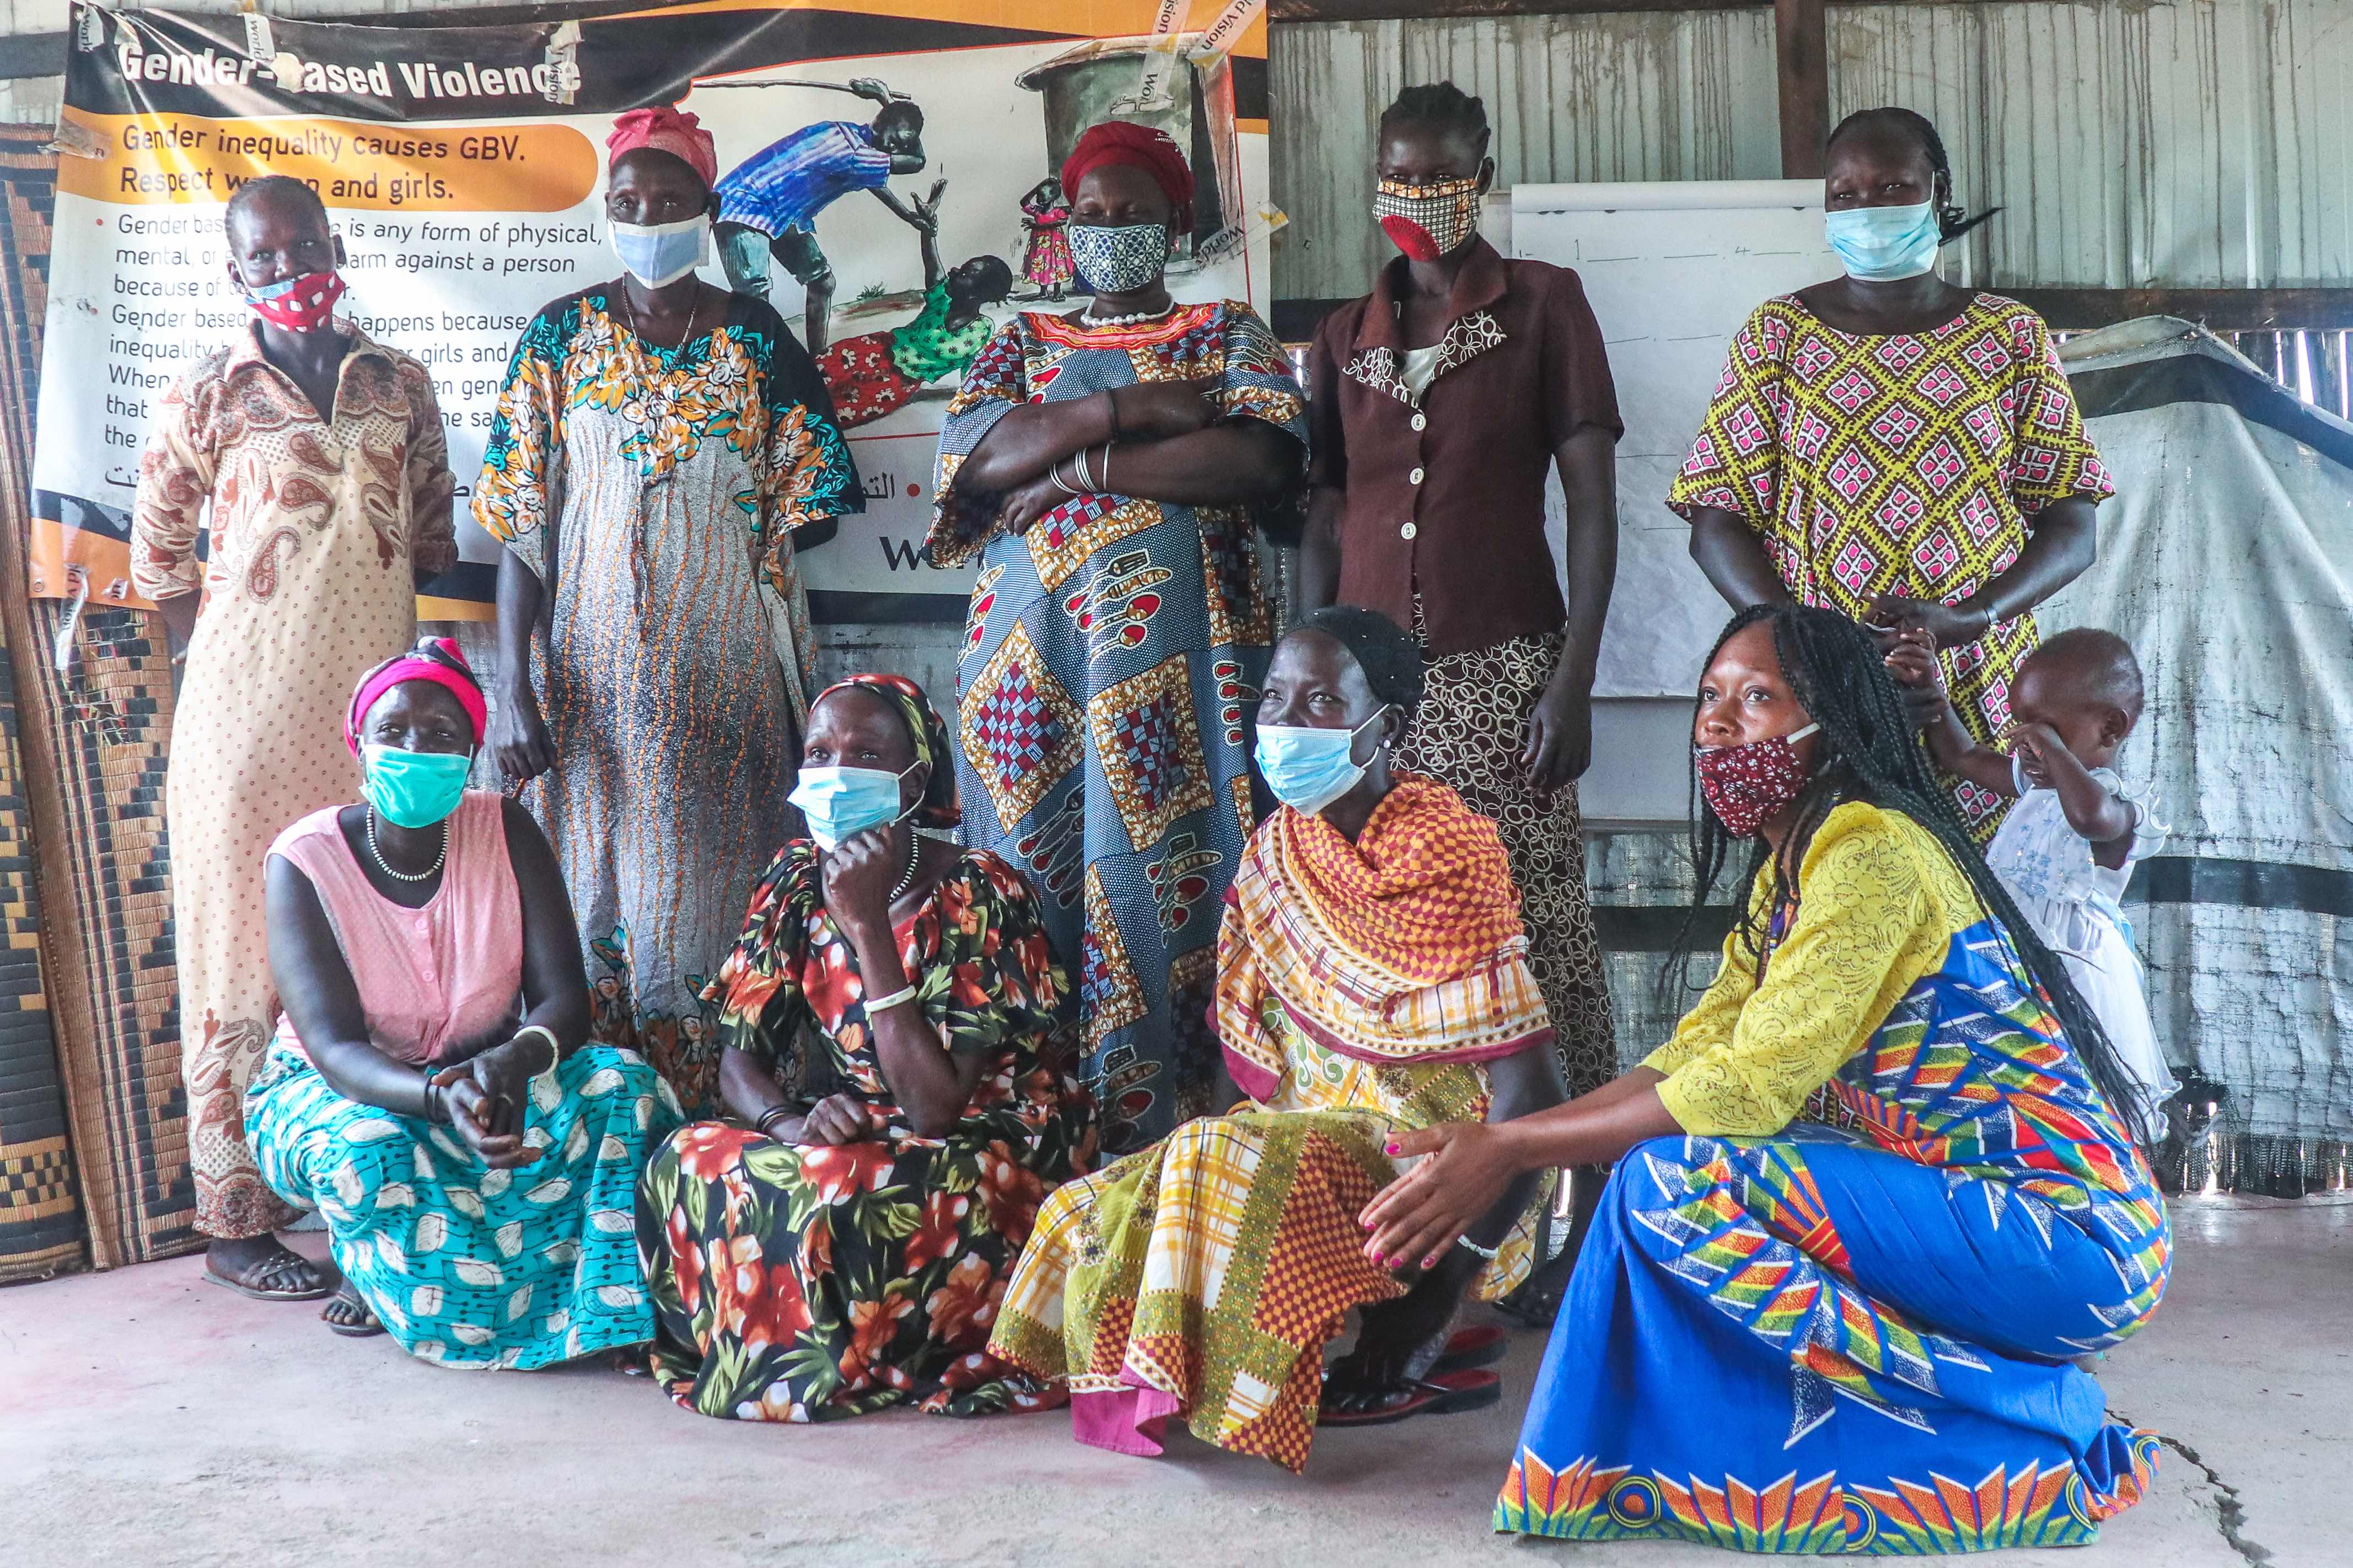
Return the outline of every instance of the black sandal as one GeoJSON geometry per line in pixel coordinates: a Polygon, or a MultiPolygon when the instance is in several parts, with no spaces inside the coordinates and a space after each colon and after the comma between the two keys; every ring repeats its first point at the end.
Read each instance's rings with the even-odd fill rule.
{"type": "Polygon", "coordinates": [[[1502,1382],[1497,1373],[1486,1371],[1457,1371],[1410,1382],[1402,1385],[1406,1398],[1360,1412],[1322,1412],[1316,1425],[1325,1427],[1369,1426],[1392,1424],[1418,1415],[1458,1414],[1493,1406],[1502,1402],[1502,1382]]]}

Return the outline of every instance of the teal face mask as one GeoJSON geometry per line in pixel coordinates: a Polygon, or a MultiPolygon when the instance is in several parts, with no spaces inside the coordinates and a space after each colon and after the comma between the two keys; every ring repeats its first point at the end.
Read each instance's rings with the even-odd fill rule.
{"type": "Polygon", "coordinates": [[[1261,773],[1278,800],[1304,815],[1314,815],[1351,790],[1366,773],[1370,763],[1359,763],[1352,759],[1356,738],[1368,725],[1377,722],[1382,714],[1378,713],[1350,731],[1302,726],[1260,725],[1254,752],[1261,773]]]}
{"type": "Polygon", "coordinates": [[[1827,240],[1850,277],[1867,281],[1895,281],[1932,271],[1943,235],[1934,201],[1905,206],[1872,206],[1825,212],[1827,240]]]}
{"type": "Polygon", "coordinates": [[[404,828],[421,828],[446,819],[458,808],[473,764],[470,753],[421,752],[373,743],[363,747],[363,796],[382,817],[404,828]]]}
{"type": "Polygon", "coordinates": [[[901,806],[901,783],[906,773],[843,766],[804,766],[788,801],[802,812],[814,839],[828,853],[849,837],[871,829],[892,825],[915,808],[901,806]]]}

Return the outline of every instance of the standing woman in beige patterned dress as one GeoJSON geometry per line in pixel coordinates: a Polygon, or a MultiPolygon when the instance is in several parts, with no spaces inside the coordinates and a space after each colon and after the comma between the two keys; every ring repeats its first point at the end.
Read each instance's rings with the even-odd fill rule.
{"type": "Polygon", "coordinates": [[[287,1249],[272,1233],[295,1214],[263,1184],[244,1134],[243,1089],[274,1030],[280,1004],[270,976],[263,909],[265,852],[288,825],[350,798],[355,774],[342,737],[345,705],[360,675],[411,645],[417,585],[456,563],[452,492],[440,413],[425,367],[333,318],[343,254],[318,196],[297,180],[270,176],[243,187],[225,215],[231,284],[257,312],[251,330],[195,363],[164,395],[142,463],[132,522],[132,587],[157,605],[186,656],[172,738],[167,798],[195,1227],[210,1240],[207,1278],[248,1295],[272,1300],[315,1300],[331,1289],[315,1265],[287,1249]],[[209,527],[209,560],[196,560],[196,537],[209,527]]]}
{"type": "MultiPolygon", "coordinates": [[[[1522,900],[1531,963],[1546,1000],[1569,1096],[1597,1089],[1619,1072],[1614,1031],[1588,896],[1577,785],[1590,758],[1589,694],[1615,568],[1614,445],[1622,429],[1603,342],[1575,272],[1535,261],[1504,259],[1475,231],[1480,202],[1493,175],[1484,108],[1450,83],[1409,88],[1381,119],[1375,218],[1403,254],[1383,268],[1372,295],[1342,307],[1322,323],[1310,357],[1312,495],[1301,570],[1305,608],[1338,602],[1379,610],[1414,632],[1428,661],[1425,699],[1394,757],[1398,767],[1440,779],[1499,826],[1522,900]],[[1567,597],[1546,536],[1545,485],[1556,468],[1567,497],[1567,597]]],[[[1600,1184],[1584,1180],[1577,1191],[1588,1203],[1600,1184]]]]}

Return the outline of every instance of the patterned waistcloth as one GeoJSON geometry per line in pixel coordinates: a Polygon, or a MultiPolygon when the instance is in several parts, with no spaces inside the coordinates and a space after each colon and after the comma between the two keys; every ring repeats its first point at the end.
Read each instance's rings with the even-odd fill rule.
{"type": "MultiPolygon", "coordinates": [[[[1128,1453],[1156,1455],[1166,1418],[1178,1417],[1202,1440],[1300,1469],[1306,1463],[1320,1403],[1323,1356],[1351,1308],[1398,1297],[1404,1288],[1365,1258],[1357,1213],[1397,1173],[1382,1146],[1395,1131],[1488,1114],[1488,1060],[1546,1043],[1543,1007],[1514,930],[1484,954],[1452,949],[1451,978],[1419,985],[1348,947],[1290,879],[1303,820],[1284,808],[1260,828],[1238,874],[1220,937],[1217,1024],[1235,1075],[1256,1102],[1184,1124],[1166,1139],[1050,1197],[1008,1289],[991,1352],[1050,1384],[1067,1381],[1079,1440],[1128,1453]]],[[[1365,831],[1393,878],[1484,888],[1496,907],[1462,909],[1464,930],[1508,928],[1510,885],[1478,864],[1501,856],[1451,792],[1422,781],[1400,802],[1384,836],[1378,811],[1365,831]],[[1430,856],[1468,853],[1469,868],[1389,858],[1384,849],[1430,856]]],[[[1475,1284],[1482,1300],[1505,1294],[1525,1276],[1547,1194],[1540,1193],[1475,1284]]]]}
{"type": "Polygon", "coordinates": [[[523,1138],[543,1151],[538,1162],[509,1171],[486,1168],[452,1130],[347,1100],[291,1050],[273,1048],[248,1093],[247,1128],[265,1178],[279,1194],[323,1215],[336,1266],[404,1351],[443,1365],[528,1370],[650,1340],[655,1324],[635,1246],[633,1190],[649,1149],[679,1123],[676,1102],[658,1076],[636,1056],[594,1045],[569,1054],[531,1082],[523,1138]]]}
{"type": "Polygon", "coordinates": [[[1525,744],[1527,719],[1556,668],[1565,638],[1556,633],[1513,640],[1434,660],[1426,668],[1424,698],[1393,757],[1395,766],[1443,780],[1474,811],[1493,820],[1501,835],[1527,935],[1527,963],[1543,992],[1567,1091],[1572,1097],[1599,1088],[1620,1071],[1614,1026],[1587,889],[1582,823],[1575,784],[1546,795],[1530,788],[1519,760],[1525,744]]]}
{"type": "Polygon", "coordinates": [[[1578,1259],[1495,1511],[1496,1529],[1577,1541],[1681,1540],[1757,1552],[1905,1556],[2094,1542],[2101,1521],[2139,1500],[2153,1476],[2158,1438],[2107,1420],[2100,1385],[2071,1359],[2112,1345],[2146,1321],[2148,1308],[2104,1246],[2004,1183],[1933,1168],[1893,1152],[1841,1145],[1814,1127],[1811,1141],[1664,1138],[1641,1144],[1619,1163],[1578,1259]]]}

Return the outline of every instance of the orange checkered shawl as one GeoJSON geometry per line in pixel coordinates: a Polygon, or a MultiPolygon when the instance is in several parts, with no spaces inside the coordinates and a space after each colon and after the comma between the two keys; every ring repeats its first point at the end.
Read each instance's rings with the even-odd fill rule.
{"type": "Polygon", "coordinates": [[[1219,936],[1216,1023],[1239,1088],[1263,1100],[1286,1069],[1284,1045],[1271,1012],[1276,1004],[1309,1042],[1339,1055],[1389,1066],[1485,1060],[1551,1042],[1554,1031],[1526,957],[1517,895],[1496,827],[1441,783],[1401,774],[1353,845],[1322,819],[1282,807],[1255,832],[1236,873],[1219,936]]]}

